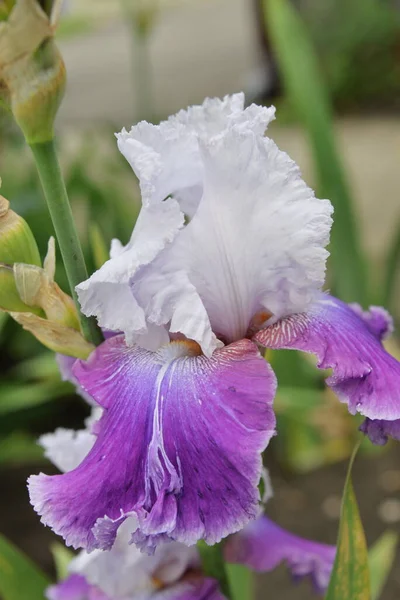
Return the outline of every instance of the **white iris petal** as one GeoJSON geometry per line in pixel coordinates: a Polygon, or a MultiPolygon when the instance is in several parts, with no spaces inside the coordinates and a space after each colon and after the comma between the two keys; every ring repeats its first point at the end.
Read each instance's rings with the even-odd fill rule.
{"type": "Polygon", "coordinates": [[[241,339],[247,335],[257,315],[272,315],[274,319],[306,310],[323,286],[332,208],[328,201],[316,199],[311,189],[306,186],[295,163],[263,134],[275,110],[252,106],[244,110],[242,94],[221,100],[207,100],[202,107],[191,107],[157,126],[143,122],[118,136],[118,146],[139,177],[143,199],[143,208],[130,242],[125,248],[113,243],[113,258],[88,280],[77,287],[84,314],[95,314],[103,327],[124,331],[128,341],[153,350],[168,340],[168,332],[181,334],[198,342],[208,357],[219,345],[241,339]]]}

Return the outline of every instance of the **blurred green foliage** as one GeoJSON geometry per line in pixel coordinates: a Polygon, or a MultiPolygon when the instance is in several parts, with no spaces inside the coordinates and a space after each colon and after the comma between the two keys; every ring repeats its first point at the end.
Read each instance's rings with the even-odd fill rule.
{"type": "Polygon", "coordinates": [[[400,105],[400,65],[399,61],[400,39],[400,12],[395,0],[317,0],[297,0],[305,22],[308,26],[325,74],[326,81],[336,107],[341,110],[399,109],[400,105]]]}
{"type": "Polygon", "coordinates": [[[50,582],[46,576],[19,550],[2,536],[0,534],[0,596],[5,600],[21,600],[24,598],[31,600],[43,600],[44,596],[44,592],[50,582]]]}
{"type": "MultiPolygon", "coordinates": [[[[73,135],[62,138],[60,150],[62,165],[89,271],[93,272],[106,257],[112,237],[117,237],[125,244],[128,240],[139,209],[139,194],[130,168],[117,151],[112,130],[106,126],[102,132],[73,135]]],[[[0,375],[0,464],[20,464],[41,459],[42,451],[36,444],[37,433],[41,431],[41,422],[58,413],[56,398],[61,404],[68,403],[74,392],[72,385],[61,381],[54,355],[46,350],[33,338],[4,313],[0,313],[0,352],[2,357],[0,375]]],[[[12,209],[26,219],[32,229],[42,256],[46,253],[48,239],[53,233],[51,222],[38,181],[36,170],[30,155],[21,138],[5,114],[1,112],[0,127],[0,153],[2,184],[1,192],[10,202],[12,209]]],[[[58,253],[56,280],[64,290],[68,290],[66,276],[58,253]]]]}

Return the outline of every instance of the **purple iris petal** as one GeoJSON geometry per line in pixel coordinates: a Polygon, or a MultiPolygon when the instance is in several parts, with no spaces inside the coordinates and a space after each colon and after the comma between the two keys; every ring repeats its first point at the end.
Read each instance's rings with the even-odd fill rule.
{"type": "Polygon", "coordinates": [[[326,381],[342,401],[347,403],[351,414],[358,412],[372,419],[396,420],[400,418],[400,363],[385,350],[380,340],[383,333],[387,333],[390,323],[386,312],[381,309],[373,308],[370,313],[363,313],[328,295],[324,295],[307,312],[290,316],[258,332],[253,339],[266,347],[295,349],[316,354],[319,360],[318,367],[322,369],[332,368],[333,373],[326,381]]]}
{"type": "MultiPolygon", "coordinates": [[[[385,445],[390,437],[400,441],[400,419],[394,420],[371,419],[366,418],[360,427],[360,431],[367,435],[372,443],[379,445],[385,445]]],[[[371,307],[369,311],[365,312],[357,305],[352,305],[352,307],[364,320],[374,335],[381,341],[393,331],[393,320],[386,310],[379,307],[371,307]]]]}
{"type": "Polygon", "coordinates": [[[63,475],[47,476],[43,474],[29,478],[31,501],[44,522],[65,538],[67,544],[77,547],[109,549],[112,545],[118,528],[128,515],[136,517],[138,527],[132,539],[140,547],[150,552],[163,540],[172,539],[191,545],[201,538],[212,544],[240,529],[257,515],[259,499],[257,486],[261,473],[261,453],[274,433],[275,418],[271,407],[276,387],[275,375],[252,342],[245,339],[216,351],[211,358],[187,353],[197,344],[186,342],[173,342],[155,353],[136,347],[126,347],[123,336],[116,336],[106,341],[94,351],[87,362],[77,361],[74,371],[79,383],[105,410],[99,425],[98,437],[91,451],[76,469],[63,475]]]}
{"type": "Polygon", "coordinates": [[[110,600],[108,596],[107,596],[98,588],[89,584],[83,576],[76,574],[72,574],[65,580],[57,584],[50,587],[46,590],[46,596],[48,600],[110,600]]]}
{"type": "Polygon", "coordinates": [[[259,572],[270,571],[277,567],[282,562],[286,562],[293,576],[297,579],[310,575],[317,591],[323,593],[327,587],[335,556],[336,547],[311,541],[294,535],[280,527],[264,515],[250,524],[243,530],[228,539],[225,545],[225,558],[228,562],[239,563],[259,572]]]}
{"type": "Polygon", "coordinates": [[[203,577],[194,579],[192,582],[186,582],[178,585],[170,589],[166,589],[165,592],[161,592],[154,594],[154,600],[227,600],[218,587],[218,582],[213,579],[203,577]]]}
{"type": "Polygon", "coordinates": [[[351,304],[350,306],[354,312],[360,316],[363,320],[372,334],[376,336],[381,341],[393,332],[394,324],[391,316],[384,308],[376,306],[371,306],[368,311],[364,311],[360,305],[356,304],[351,304]]]}
{"type": "Polygon", "coordinates": [[[359,428],[361,432],[368,436],[372,443],[378,445],[385,445],[390,437],[400,442],[400,419],[392,421],[375,419],[373,420],[366,418],[359,428]]]}

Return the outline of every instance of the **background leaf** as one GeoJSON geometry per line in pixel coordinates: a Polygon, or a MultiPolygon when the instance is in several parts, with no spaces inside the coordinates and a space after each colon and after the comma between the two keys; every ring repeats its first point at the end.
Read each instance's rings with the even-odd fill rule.
{"type": "Polygon", "coordinates": [[[0,466],[7,465],[7,466],[33,463],[37,463],[43,459],[43,449],[37,444],[37,436],[32,435],[22,431],[15,431],[4,437],[0,437],[0,466]]]}
{"type": "Polygon", "coordinates": [[[351,471],[359,444],[355,448],[350,461],[343,494],[337,550],[335,561],[327,593],[325,600],[371,600],[369,567],[366,540],[352,483],[351,478],[351,471]]]}
{"type": "Polygon", "coordinates": [[[241,565],[233,564],[226,564],[226,569],[228,578],[232,592],[232,600],[252,600],[254,597],[254,577],[251,571],[247,568],[241,565]]]}
{"type": "Polygon", "coordinates": [[[384,296],[381,303],[390,310],[394,303],[394,294],[396,283],[400,270],[400,222],[388,254],[386,264],[386,271],[384,287],[384,296]]]}
{"type": "Polygon", "coordinates": [[[69,549],[62,545],[61,543],[56,542],[51,545],[50,549],[52,554],[56,569],[57,579],[59,581],[66,579],[68,575],[68,567],[70,563],[75,556],[73,552],[69,549]]]}
{"type": "Polygon", "coordinates": [[[5,538],[0,535],[0,597],[4,600],[43,600],[46,587],[51,583],[48,579],[30,560],[5,538]]]}
{"type": "Polygon", "coordinates": [[[332,230],[330,248],[334,279],[333,284],[336,292],[344,301],[358,301],[363,304],[367,304],[366,270],[360,244],[352,202],[342,162],[336,146],[333,129],[331,105],[327,90],[320,75],[318,62],[306,28],[289,0],[263,0],[265,24],[268,30],[290,103],[297,112],[309,135],[316,171],[319,195],[331,200],[335,209],[335,223],[332,230]]]}
{"type": "Polygon", "coordinates": [[[24,409],[31,408],[53,400],[64,395],[71,392],[72,386],[68,382],[56,381],[56,382],[50,380],[44,382],[20,384],[14,382],[1,384],[0,387],[0,415],[18,411],[24,409]]]}
{"type": "Polygon", "coordinates": [[[394,562],[398,540],[398,535],[391,531],[386,531],[369,550],[369,562],[371,585],[371,596],[372,600],[378,600],[380,596],[394,562]]]}

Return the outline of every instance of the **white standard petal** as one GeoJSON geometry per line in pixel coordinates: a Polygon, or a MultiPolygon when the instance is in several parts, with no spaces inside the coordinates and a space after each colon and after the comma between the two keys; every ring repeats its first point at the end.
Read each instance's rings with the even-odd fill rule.
{"type": "Polygon", "coordinates": [[[120,527],[114,545],[110,551],[96,550],[89,554],[83,550],[71,563],[69,569],[72,572],[81,574],[92,584],[97,586],[112,598],[146,598],[158,589],[160,583],[167,585],[174,583],[180,579],[187,569],[198,565],[199,559],[196,549],[174,542],[162,546],[157,549],[154,555],[148,556],[140,552],[134,545],[129,543],[135,526],[134,517],[129,517],[120,527]]]}
{"type": "Polygon", "coordinates": [[[274,119],[275,109],[252,105],[244,110],[244,94],[240,93],[221,99],[206,99],[203,104],[183,110],[156,126],[142,121],[128,132],[124,129],[117,135],[118,147],[130,164],[139,179],[144,203],[161,200],[171,195],[179,201],[183,212],[192,218],[196,210],[202,194],[203,172],[197,135],[216,136],[233,126],[238,126],[253,131],[259,135],[263,135],[269,122],[274,119]]]}
{"type": "Polygon", "coordinates": [[[145,315],[141,307],[139,307],[129,288],[129,280],[133,273],[138,269],[150,263],[174,238],[184,223],[184,216],[175,200],[170,198],[165,201],[142,208],[130,241],[124,248],[118,241],[113,240],[111,251],[111,258],[87,280],[76,287],[83,314],[96,316],[99,324],[102,328],[126,333],[128,338],[136,333],[148,334],[145,315]]]}
{"type": "MultiPolygon", "coordinates": [[[[204,172],[204,193],[195,215],[174,241],[149,267],[136,273],[131,280],[131,289],[138,303],[155,322],[175,322],[180,306],[186,305],[192,321],[201,318],[200,306],[208,315],[213,333],[226,343],[245,337],[256,315],[274,319],[305,310],[319,291],[324,281],[325,265],[328,254],[325,248],[329,240],[332,207],[329,201],[316,199],[312,191],[301,178],[298,166],[269,139],[263,138],[237,127],[211,139],[202,138],[201,149],[204,172]],[[185,273],[188,283],[180,288],[179,308],[176,299],[176,279],[183,280],[185,273]]],[[[185,328],[179,318],[180,331],[198,342],[206,354],[211,354],[209,333],[205,327],[202,339],[193,334],[194,325],[187,319],[185,328]]]]}

